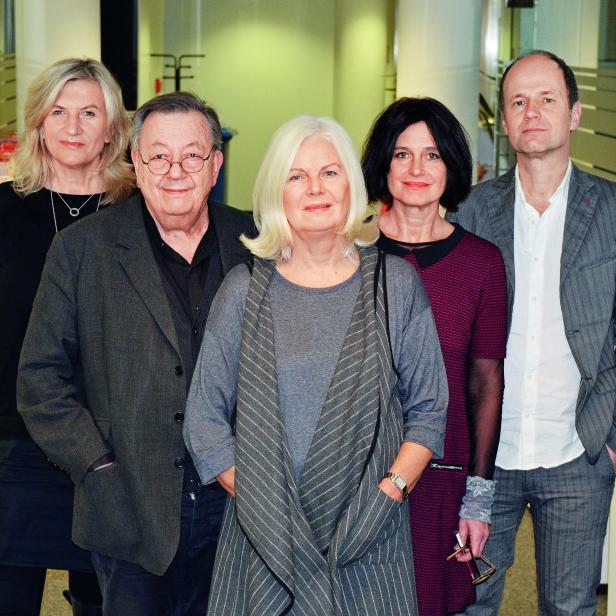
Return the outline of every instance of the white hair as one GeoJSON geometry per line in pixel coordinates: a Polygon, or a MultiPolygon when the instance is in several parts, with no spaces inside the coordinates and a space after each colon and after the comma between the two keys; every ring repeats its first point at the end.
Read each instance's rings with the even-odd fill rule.
{"type": "Polygon", "coordinates": [[[292,238],[291,230],[284,211],[283,193],[289,172],[299,149],[306,139],[317,136],[328,140],[337,152],[349,182],[349,209],[346,223],[342,231],[346,239],[344,252],[349,257],[355,250],[355,246],[367,246],[373,244],[379,235],[375,221],[366,221],[368,201],[360,163],[351,139],[343,128],[331,118],[303,115],[286,122],[273,135],[258,172],[253,192],[253,213],[259,234],[254,240],[243,235],[240,239],[252,254],[260,258],[274,260],[285,260],[291,257],[292,238]]]}

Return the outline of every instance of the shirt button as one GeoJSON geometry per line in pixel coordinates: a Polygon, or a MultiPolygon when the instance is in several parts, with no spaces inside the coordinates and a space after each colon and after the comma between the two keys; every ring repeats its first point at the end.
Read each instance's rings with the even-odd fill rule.
{"type": "Polygon", "coordinates": [[[196,328],[193,328],[192,331],[192,335],[194,336],[198,336],[199,332],[200,331],[196,328]]]}
{"type": "Polygon", "coordinates": [[[182,376],[183,374],[183,370],[181,365],[177,365],[175,368],[175,374],[178,376],[182,376]]]}
{"type": "Polygon", "coordinates": [[[176,423],[182,423],[184,420],[184,414],[183,412],[179,412],[175,414],[174,418],[176,423]]]}
{"type": "Polygon", "coordinates": [[[174,461],[174,465],[178,468],[183,468],[185,463],[185,460],[182,458],[178,458],[174,461]]]}

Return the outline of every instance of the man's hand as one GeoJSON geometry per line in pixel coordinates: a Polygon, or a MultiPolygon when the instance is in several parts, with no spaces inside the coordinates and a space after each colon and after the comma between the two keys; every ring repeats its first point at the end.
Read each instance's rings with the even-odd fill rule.
{"type": "Polygon", "coordinates": [[[115,457],[113,453],[109,452],[97,460],[88,468],[88,472],[96,472],[104,469],[109,467],[113,465],[115,461],[115,457]]]}
{"type": "Polygon", "coordinates": [[[235,475],[236,467],[237,466],[233,465],[218,475],[216,479],[223,488],[230,496],[235,497],[235,475]]]}
{"type": "Polygon", "coordinates": [[[616,473],[616,452],[614,452],[606,443],[606,448],[610,457],[613,466],[616,473]]]}
{"type": "MultiPolygon", "coordinates": [[[[474,557],[482,556],[485,545],[490,533],[490,529],[487,523],[476,520],[460,518],[459,523],[459,534],[465,546],[470,537],[470,547],[474,557]]],[[[471,560],[471,554],[468,550],[455,555],[457,560],[465,562],[471,560]]],[[[460,546],[455,546],[456,549],[460,546]]]]}

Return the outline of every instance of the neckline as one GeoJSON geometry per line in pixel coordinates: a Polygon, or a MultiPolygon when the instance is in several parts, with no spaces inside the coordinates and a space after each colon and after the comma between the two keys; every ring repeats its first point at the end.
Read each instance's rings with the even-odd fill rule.
{"type": "Polygon", "coordinates": [[[311,287],[299,285],[290,281],[281,274],[274,267],[274,277],[285,286],[294,290],[307,293],[328,293],[337,291],[353,283],[353,281],[360,275],[360,267],[358,266],[351,276],[344,280],[334,285],[325,287],[311,287]]]}
{"type": "Polygon", "coordinates": [[[377,244],[388,252],[403,257],[407,257],[410,253],[414,256],[417,263],[421,268],[427,268],[437,263],[449,254],[460,242],[466,232],[459,224],[453,223],[454,227],[453,231],[445,238],[428,242],[414,243],[405,242],[400,240],[392,239],[381,232],[377,244]]]}

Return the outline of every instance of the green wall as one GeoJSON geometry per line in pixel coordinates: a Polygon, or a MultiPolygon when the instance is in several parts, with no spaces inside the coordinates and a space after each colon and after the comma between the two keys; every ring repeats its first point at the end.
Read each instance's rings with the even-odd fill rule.
{"type": "MultiPolygon", "coordinates": [[[[286,120],[303,113],[336,117],[346,127],[359,148],[374,117],[383,107],[384,74],[387,55],[388,11],[393,0],[356,0],[355,9],[349,0],[228,0],[142,0],[143,11],[140,17],[140,49],[143,61],[149,62],[145,55],[157,45],[164,45],[164,52],[173,54],[204,53],[205,59],[186,60],[193,67],[185,72],[196,77],[182,82],[183,89],[193,90],[217,109],[223,125],[237,132],[229,144],[227,156],[227,202],[237,207],[250,210],[252,187],[261,159],[273,132],[286,120]],[[146,19],[159,25],[145,24],[146,19]]],[[[139,99],[141,103],[153,94],[151,85],[156,74],[162,74],[162,62],[152,58],[148,66],[140,67],[139,99]]],[[[173,82],[165,81],[165,91],[172,91],[173,82]]]]}

